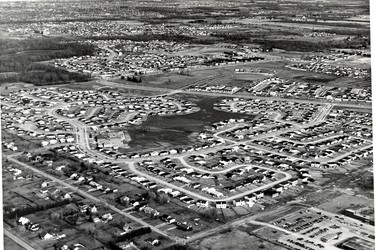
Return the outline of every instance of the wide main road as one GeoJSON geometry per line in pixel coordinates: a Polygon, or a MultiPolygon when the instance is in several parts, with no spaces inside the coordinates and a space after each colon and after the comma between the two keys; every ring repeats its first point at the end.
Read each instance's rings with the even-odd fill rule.
{"type": "MultiPolygon", "coordinates": [[[[357,104],[344,102],[330,101],[322,99],[307,99],[287,98],[271,96],[257,96],[249,94],[243,94],[237,93],[233,94],[225,93],[219,93],[192,91],[186,90],[186,86],[185,87],[178,89],[163,88],[147,86],[143,85],[141,86],[132,84],[122,85],[111,81],[105,80],[105,83],[109,84],[113,84],[113,86],[118,86],[121,88],[141,90],[156,91],[156,92],[165,91],[169,91],[170,94],[177,93],[181,93],[193,95],[198,95],[218,97],[224,97],[254,99],[266,100],[270,100],[303,103],[327,104],[331,104],[337,106],[341,106],[353,108],[364,108],[371,109],[372,105],[371,103],[359,103],[357,104]]],[[[216,76],[205,79],[206,81],[210,80],[214,80],[214,79],[220,76],[216,76]]],[[[194,85],[194,83],[190,83],[191,84],[186,85],[188,86],[194,85]]],[[[200,81],[195,82],[199,83],[200,81]]]]}
{"type": "MultiPolygon", "coordinates": [[[[41,175],[65,187],[70,189],[83,196],[89,199],[98,203],[102,203],[103,201],[82,190],[63,181],[45,172],[34,167],[19,161],[13,158],[15,156],[13,155],[9,156],[7,156],[7,159],[21,166],[41,175]]],[[[161,230],[145,222],[144,221],[121,210],[112,205],[105,203],[107,207],[113,211],[126,217],[144,226],[149,227],[154,231],[168,238],[172,238],[172,237],[161,230]]]]}
{"type": "MultiPolygon", "coordinates": [[[[40,248],[36,249],[25,242],[15,235],[13,234],[5,228],[3,228],[4,230],[4,235],[8,237],[13,241],[19,245],[20,246],[27,250],[38,250],[42,248],[40,248]]],[[[5,247],[5,245],[2,246],[5,247]]],[[[9,250],[11,250],[10,248],[9,250]]]]}

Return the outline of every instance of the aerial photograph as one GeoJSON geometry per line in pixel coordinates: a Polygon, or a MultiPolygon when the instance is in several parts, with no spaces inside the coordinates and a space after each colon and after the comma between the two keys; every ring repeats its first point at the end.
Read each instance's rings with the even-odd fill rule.
{"type": "Polygon", "coordinates": [[[9,250],[321,250],[375,250],[372,92],[371,84],[370,0],[0,0],[0,71],[2,207],[0,249],[9,250]]]}

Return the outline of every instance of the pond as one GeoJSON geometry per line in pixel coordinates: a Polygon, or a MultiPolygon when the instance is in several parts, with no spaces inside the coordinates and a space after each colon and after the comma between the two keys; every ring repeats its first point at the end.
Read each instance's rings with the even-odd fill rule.
{"type": "Polygon", "coordinates": [[[137,148],[139,149],[143,148],[144,149],[151,147],[169,146],[188,145],[195,141],[196,134],[211,126],[217,122],[230,119],[238,119],[243,118],[249,120],[255,118],[252,115],[233,113],[221,111],[214,109],[214,103],[219,101],[224,98],[205,98],[196,102],[197,106],[201,109],[197,112],[184,115],[160,116],[149,116],[145,122],[140,126],[131,128],[129,131],[132,140],[128,145],[133,149],[137,148]]]}

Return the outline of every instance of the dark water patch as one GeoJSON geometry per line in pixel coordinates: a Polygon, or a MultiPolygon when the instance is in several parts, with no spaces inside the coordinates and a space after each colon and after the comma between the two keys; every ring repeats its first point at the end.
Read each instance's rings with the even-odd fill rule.
{"type": "Polygon", "coordinates": [[[226,112],[214,109],[214,103],[224,98],[209,98],[207,99],[203,99],[197,102],[197,106],[201,109],[197,112],[193,113],[184,115],[162,116],[151,116],[142,124],[145,126],[150,126],[157,127],[161,129],[173,129],[181,131],[195,132],[199,132],[203,130],[207,126],[211,126],[215,123],[233,118],[234,119],[240,119],[242,118],[250,120],[254,118],[254,116],[250,115],[226,112]]]}
{"type": "Polygon", "coordinates": [[[128,145],[132,148],[136,148],[161,145],[188,145],[195,141],[196,141],[194,133],[198,133],[203,131],[207,128],[211,127],[214,123],[230,119],[242,119],[251,120],[255,117],[251,115],[233,113],[221,111],[214,109],[214,103],[224,98],[206,98],[198,101],[196,103],[200,110],[194,113],[183,115],[161,116],[149,116],[145,122],[143,122],[141,126],[128,130],[132,140],[128,145]]]}

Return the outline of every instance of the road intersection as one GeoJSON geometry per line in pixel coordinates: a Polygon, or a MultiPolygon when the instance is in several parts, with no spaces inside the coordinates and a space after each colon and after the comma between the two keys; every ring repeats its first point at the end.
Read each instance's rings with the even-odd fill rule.
{"type": "MultiPolygon", "coordinates": [[[[293,176],[289,172],[277,170],[265,167],[256,167],[272,171],[283,175],[284,177],[276,181],[226,197],[214,198],[202,193],[176,185],[165,180],[138,169],[138,164],[144,160],[151,160],[156,161],[165,158],[165,156],[144,157],[133,159],[115,159],[91,148],[89,140],[89,134],[88,130],[89,126],[77,119],[72,119],[59,115],[56,111],[71,105],[78,104],[78,102],[67,103],[59,102],[54,102],[53,108],[45,108],[48,115],[60,120],[67,122],[73,126],[76,137],[76,144],[81,152],[88,156],[98,160],[109,161],[113,163],[121,163],[121,167],[139,176],[142,176],[165,187],[177,190],[196,199],[205,200],[209,202],[226,202],[241,198],[259,191],[268,189],[280,183],[290,180],[293,176]]],[[[201,153],[214,153],[222,149],[243,145],[253,141],[268,138],[274,138],[284,133],[291,132],[319,124],[323,122],[334,106],[358,107],[358,105],[296,99],[286,99],[275,97],[257,97],[252,98],[261,99],[305,103],[310,103],[321,104],[311,120],[304,124],[299,124],[282,120],[280,112],[274,111],[269,112],[275,114],[273,119],[278,122],[292,125],[292,128],[269,132],[265,134],[252,137],[246,140],[238,141],[229,139],[221,136],[225,132],[233,130],[239,127],[239,124],[234,124],[226,129],[220,130],[212,135],[214,138],[224,140],[225,144],[191,152],[184,152],[177,154],[168,156],[171,160],[176,160],[184,166],[200,173],[214,174],[224,174],[239,168],[250,166],[255,167],[251,164],[241,164],[232,166],[222,170],[207,170],[190,164],[184,159],[192,154],[201,153]]],[[[104,203],[109,209],[126,217],[144,226],[148,226],[154,231],[162,235],[180,242],[188,242],[183,239],[171,235],[157,227],[151,225],[136,217],[105,202],[86,192],[34,167],[19,161],[15,158],[18,154],[8,156],[9,160],[37,173],[64,186],[93,201],[104,203]]],[[[182,89],[171,91],[175,93],[195,94],[211,96],[251,98],[249,96],[238,94],[231,95],[214,93],[193,92],[182,89]]],[[[338,160],[359,150],[370,148],[373,145],[368,145],[360,148],[354,149],[331,160],[338,160]]],[[[289,156],[289,155],[260,147],[252,145],[247,145],[251,148],[284,156],[289,156]]],[[[265,226],[275,227],[266,223],[250,220],[249,223],[265,226]]],[[[126,86],[127,87],[139,90],[140,86],[126,86]]],[[[144,88],[150,90],[155,90],[155,88],[149,87],[144,88]]],[[[34,98],[31,94],[28,98],[34,98]]],[[[105,99],[110,99],[107,95],[105,99]]],[[[39,97],[35,99],[41,101],[39,97]]],[[[316,140],[321,141],[322,139],[316,140]]]]}

